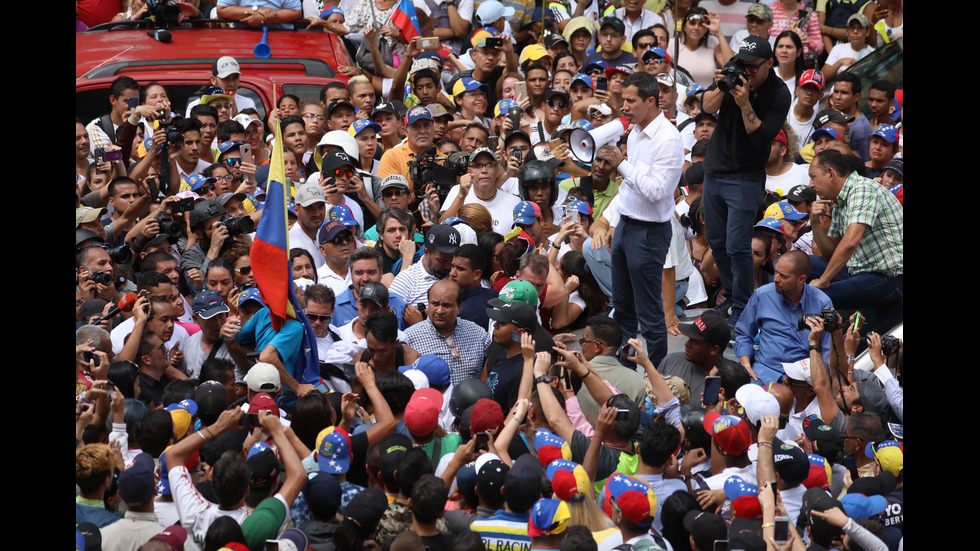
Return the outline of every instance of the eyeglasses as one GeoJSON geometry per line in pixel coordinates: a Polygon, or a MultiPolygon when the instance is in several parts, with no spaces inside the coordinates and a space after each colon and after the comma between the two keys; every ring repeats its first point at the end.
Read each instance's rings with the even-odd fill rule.
{"type": "Polygon", "coordinates": [[[382,196],[387,198],[390,197],[399,197],[408,193],[407,190],[400,188],[393,189],[387,189],[382,192],[382,196]]]}
{"type": "Polygon", "coordinates": [[[235,176],[231,174],[227,174],[227,175],[216,177],[215,178],[220,181],[222,180],[226,182],[230,182],[234,181],[235,176]]]}
{"type": "Polygon", "coordinates": [[[548,106],[553,108],[558,107],[559,109],[563,109],[567,108],[568,104],[567,102],[563,100],[555,101],[549,98],[546,102],[548,106]]]}
{"type": "Polygon", "coordinates": [[[497,162],[488,162],[483,164],[479,163],[472,163],[468,166],[478,171],[482,169],[492,170],[497,168],[498,164],[497,162]]]}
{"type": "Polygon", "coordinates": [[[231,108],[231,103],[221,103],[215,104],[213,103],[208,105],[215,108],[216,110],[229,109],[231,108]]]}
{"type": "Polygon", "coordinates": [[[222,160],[227,164],[227,165],[232,167],[237,165],[241,165],[243,159],[239,158],[226,158],[222,160]]]}
{"type": "Polygon", "coordinates": [[[484,91],[482,90],[476,90],[472,91],[466,92],[462,95],[465,97],[485,97],[486,95],[484,91]]]}
{"type": "Polygon", "coordinates": [[[753,74],[757,72],[768,60],[763,60],[756,64],[748,64],[744,63],[742,64],[745,68],[749,74],[753,74]]]}
{"type": "Polygon", "coordinates": [[[304,113],[302,116],[303,118],[311,120],[315,120],[317,122],[325,122],[326,118],[326,117],[322,115],[318,115],[311,113],[304,113]]]}
{"type": "Polygon", "coordinates": [[[451,336],[447,336],[445,339],[448,345],[451,347],[454,357],[458,359],[461,358],[461,354],[455,345],[453,340],[451,336]]]}
{"type": "Polygon", "coordinates": [[[332,318],[332,315],[326,315],[307,313],[306,315],[308,319],[309,319],[311,323],[318,322],[325,324],[329,324],[332,318]]]}
{"type": "MultiPolygon", "coordinates": [[[[354,174],[354,172],[346,169],[338,168],[332,174],[337,177],[344,176],[348,178],[352,177],[354,174]]],[[[321,174],[323,174],[324,178],[331,176],[326,170],[321,174]]]]}
{"type": "Polygon", "coordinates": [[[645,43],[637,43],[636,49],[645,49],[654,47],[658,44],[655,42],[647,42],[645,43]]]}
{"type": "Polygon", "coordinates": [[[243,276],[248,276],[251,272],[253,267],[249,266],[244,266],[241,268],[235,269],[235,272],[243,276]]]}
{"type": "Polygon", "coordinates": [[[593,343],[598,342],[600,341],[593,340],[589,340],[582,338],[578,340],[580,347],[583,346],[588,343],[593,343]]]}
{"type": "Polygon", "coordinates": [[[340,245],[346,242],[353,242],[354,238],[353,234],[349,233],[344,233],[337,235],[329,242],[335,245],[340,245]]]}

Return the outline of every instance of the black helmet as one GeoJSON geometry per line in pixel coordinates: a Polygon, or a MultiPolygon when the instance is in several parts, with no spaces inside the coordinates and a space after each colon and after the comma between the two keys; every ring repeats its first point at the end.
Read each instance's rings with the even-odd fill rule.
{"type": "Polygon", "coordinates": [[[455,386],[452,393],[450,403],[450,411],[454,416],[459,417],[462,415],[463,411],[475,404],[479,400],[485,398],[493,399],[493,394],[488,385],[478,378],[473,378],[464,380],[460,384],[455,386]]]}
{"type": "Polygon", "coordinates": [[[681,407],[680,414],[682,425],[685,431],[685,436],[690,445],[690,449],[701,447],[710,455],[711,443],[711,438],[705,430],[703,423],[706,410],[692,407],[688,403],[681,407]]]}
{"type": "Polygon", "coordinates": [[[525,183],[531,181],[549,181],[551,190],[548,207],[553,206],[556,201],[558,194],[558,184],[553,170],[546,161],[536,160],[532,160],[526,162],[519,172],[519,184],[520,198],[525,201],[530,201],[529,194],[527,193],[525,183]]]}

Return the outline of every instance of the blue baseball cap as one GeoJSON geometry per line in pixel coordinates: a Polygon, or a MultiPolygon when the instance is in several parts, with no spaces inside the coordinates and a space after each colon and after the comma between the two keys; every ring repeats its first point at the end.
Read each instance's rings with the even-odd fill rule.
{"type": "Polygon", "coordinates": [[[580,81],[587,85],[591,89],[593,85],[592,80],[587,74],[581,73],[576,73],[573,77],[570,82],[570,88],[576,81],[580,81]]]}
{"type": "Polygon", "coordinates": [[[404,373],[409,370],[414,369],[418,370],[425,374],[428,380],[430,385],[448,385],[450,382],[450,370],[446,361],[439,357],[431,354],[421,355],[412,365],[400,366],[398,369],[400,373],[404,373]]]}
{"type": "Polygon", "coordinates": [[[354,121],[348,129],[348,133],[355,136],[366,128],[371,128],[380,133],[382,127],[378,124],[366,119],[355,119],[354,121]]]}
{"type": "Polygon", "coordinates": [[[532,224],[541,217],[540,207],[536,203],[529,201],[522,201],[515,206],[513,214],[514,216],[514,224],[528,225],[532,224]]]}
{"type": "Polygon", "coordinates": [[[821,128],[813,132],[811,136],[811,141],[815,142],[818,137],[822,135],[827,135],[831,137],[835,140],[839,141],[839,136],[838,132],[834,129],[828,128],[821,128]]]}
{"type": "Polygon", "coordinates": [[[898,135],[898,130],[895,126],[887,124],[880,124],[873,130],[872,136],[877,136],[892,144],[897,143],[898,135]]]}
{"type": "Polygon", "coordinates": [[[250,288],[243,291],[239,294],[238,301],[238,306],[240,307],[249,301],[253,301],[258,302],[261,306],[265,306],[260,293],[258,289],[254,288],[250,288]]]}
{"type": "Polygon", "coordinates": [[[405,125],[410,126],[421,120],[428,120],[432,122],[433,118],[430,111],[425,106],[416,106],[405,113],[405,125]]]}

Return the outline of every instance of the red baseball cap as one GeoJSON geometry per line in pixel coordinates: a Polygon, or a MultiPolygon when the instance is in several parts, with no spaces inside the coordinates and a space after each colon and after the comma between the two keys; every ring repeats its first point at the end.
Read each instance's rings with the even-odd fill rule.
{"type": "Polygon", "coordinates": [[[431,388],[423,388],[414,392],[404,411],[404,422],[410,433],[415,436],[424,436],[432,433],[438,424],[439,415],[443,404],[443,396],[438,390],[431,388]]]}

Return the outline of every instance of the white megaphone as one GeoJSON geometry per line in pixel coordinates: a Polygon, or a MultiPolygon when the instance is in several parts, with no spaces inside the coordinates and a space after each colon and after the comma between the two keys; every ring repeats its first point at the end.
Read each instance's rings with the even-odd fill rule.
{"type": "Polygon", "coordinates": [[[569,138],[569,144],[572,155],[580,162],[590,163],[594,161],[596,151],[603,146],[611,144],[618,140],[619,136],[629,128],[629,120],[620,117],[590,131],[577,128],[572,131],[569,138]]]}

